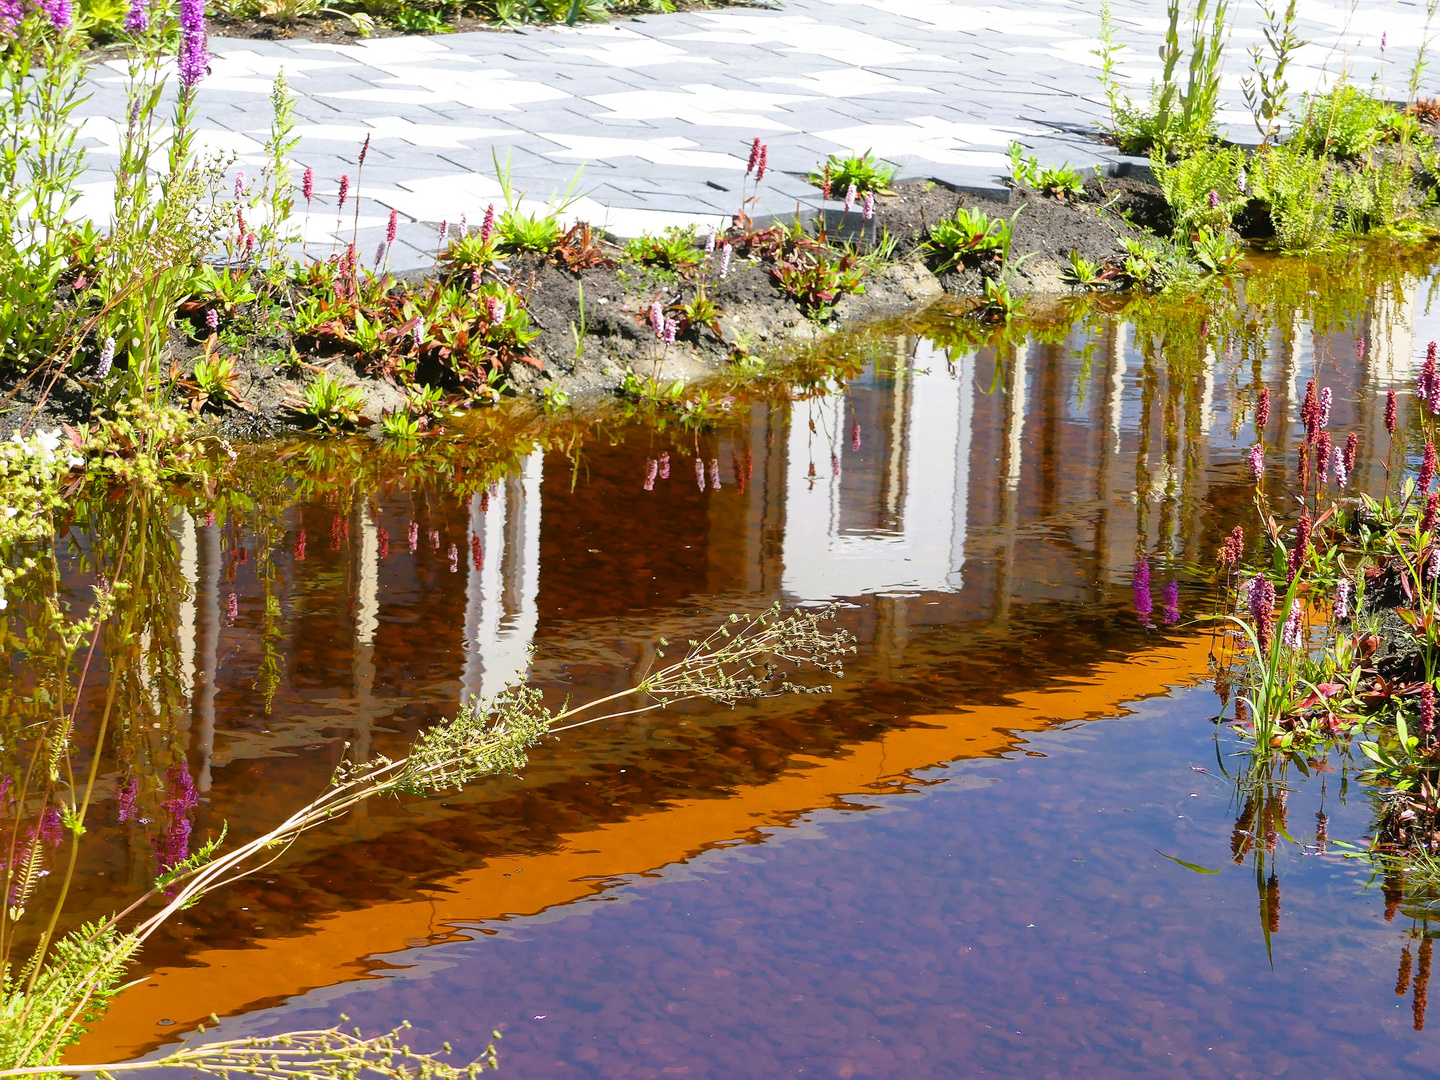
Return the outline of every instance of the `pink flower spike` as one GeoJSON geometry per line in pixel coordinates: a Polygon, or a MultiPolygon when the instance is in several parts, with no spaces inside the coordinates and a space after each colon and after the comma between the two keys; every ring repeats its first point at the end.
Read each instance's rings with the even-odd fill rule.
{"type": "Polygon", "coordinates": [[[657,337],[664,337],[665,319],[661,302],[658,298],[653,301],[649,311],[649,320],[653,331],[657,337]]]}
{"type": "Polygon", "coordinates": [[[312,168],[305,168],[302,179],[302,192],[303,196],[308,203],[312,201],[314,193],[314,173],[312,168]]]}
{"type": "Polygon", "coordinates": [[[874,215],[875,198],[873,192],[867,192],[864,197],[863,204],[863,219],[867,221],[872,219],[874,215]]]}
{"type": "Polygon", "coordinates": [[[349,188],[349,181],[348,174],[342,174],[339,184],[339,208],[343,210],[348,196],[349,188]]]}
{"type": "Polygon", "coordinates": [[[854,208],[858,195],[858,188],[853,182],[848,188],[843,203],[843,209],[845,213],[851,212],[854,208]]]}
{"type": "Polygon", "coordinates": [[[762,145],[760,151],[759,160],[757,165],[756,178],[757,185],[763,179],[768,166],[768,146],[762,145]]]}
{"type": "Polygon", "coordinates": [[[390,213],[388,222],[385,242],[387,247],[395,242],[398,229],[398,210],[392,209],[390,213]]]}

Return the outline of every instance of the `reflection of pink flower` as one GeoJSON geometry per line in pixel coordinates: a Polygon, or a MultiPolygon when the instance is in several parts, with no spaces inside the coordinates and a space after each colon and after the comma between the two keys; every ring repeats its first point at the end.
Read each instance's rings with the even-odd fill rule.
{"type": "Polygon", "coordinates": [[[1255,426],[1257,436],[1262,435],[1267,426],[1270,413],[1271,399],[1269,387],[1262,387],[1259,392],[1256,409],[1255,426]]]}
{"type": "Polygon", "coordinates": [[[1173,579],[1166,584],[1162,593],[1162,620],[1167,625],[1174,625],[1180,621],[1179,606],[1179,581],[1173,579]]]}
{"type": "Polygon", "coordinates": [[[857,452],[861,450],[861,429],[857,420],[852,426],[851,439],[851,445],[852,451],[857,452]]]}
{"type": "Polygon", "coordinates": [[[227,615],[228,625],[234,626],[238,617],[238,597],[234,592],[230,592],[228,597],[227,604],[227,615]]]}
{"type": "Polygon", "coordinates": [[[706,489],[706,480],[704,464],[703,460],[697,455],[695,462],[695,475],[698,489],[703,493],[706,489]]]}
{"type": "Polygon", "coordinates": [[[1135,564],[1132,579],[1132,588],[1137,616],[1142,623],[1148,625],[1152,622],[1153,604],[1150,587],[1151,583],[1151,572],[1148,558],[1141,557],[1135,564]]]}
{"type": "Polygon", "coordinates": [[[408,532],[408,546],[411,553],[415,553],[418,549],[419,537],[419,527],[417,522],[412,521],[409,525],[408,532]]]}
{"type": "Polygon", "coordinates": [[[60,811],[54,807],[45,811],[41,818],[38,828],[38,834],[41,841],[53,848],[58,847],[63,840],[63,827],[60,811]]]}
{"type": "Polygon", "coordinates": [[[123,823],[135,819],[135,801],[137,793],[137,780],[132,776],[119,781],[116,786],[115,798],[118,810],[118,820],[123,823]]]}
{"type": "Polygon", "coordinates": [[[718,490],[722,487],[720,477],[718,459],[712,458],[709,464],[709,471],[710,485],[713,490],[718,490]]]}
{"type": "Polygon", "coordinates": [[[200,800],[187,765],[182,763],[171,767],[167,772],[168,796],[160,805],[168,812],[170,820],[166,830],[151,842],[162,872],[171,869],[189,856],[189,843],[192,831],[191,814],[200,800]]]}
{"type": "Polygon", "coordinates": [[[472,534],[470,542],[472,563],[474,569],[477,573],[483,569],[483,551],[481,539],[478,534],[472,534]]]}
{"type": "Polygon", "coordinates": [[[299,530],[296,535],[294,543],[294,557],[295,561],[305,561],[306,555],[307,536],[305,530],[299,530]]]}
{"type": "Polygon", "coordinates": [[[670,457],[668,452],[662,452],[658,460],[659,466],[659,479],[669,479],[670,475],[670,457]]]}
{"type": "Polygon", "coordinates": [[[643,485],[643,490],[648,491],[652,491],[658,474],[658,461],[655,459],[647,459],[646,466],[646,473],[643,485]]]}
{"type": "Polygon", "coordinates": [[[449,571],[457,574],[459,562],[457,545],[453,543],[449,545],[447,554],[449,563],[449,571]]]}

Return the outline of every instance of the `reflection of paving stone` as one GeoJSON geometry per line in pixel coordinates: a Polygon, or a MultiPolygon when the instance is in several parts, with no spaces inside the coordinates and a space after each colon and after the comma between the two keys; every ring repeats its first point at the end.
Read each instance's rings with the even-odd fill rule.
{"type": "MultiPolygon", "coordinates": [[[[931,178],[976,192],[1001,193],[1008,141],[1018,139],[1045,163],[1116,163],[1117,153],[1088,136],[1106,113],[1097,77],[1098,0],[793,0],[780,10],[733,8],[586,26],[383,39],[353,45],[215,40],[213,70],[198,96],[200,142],[254,173],[263,162],[271,81],[282,68],[298,100],[296,166],[315,169],[319,193],[307,230],[312,253],[335,242],[333,202],[340,174],[356,175],[359,148],[368,133],[373,143],[362,186],[360,254],[368,262],[391,207],[408,220],[389,264],[396,269],[426,265],[433,257],[434,222],[478,217],[501,196],[492,157],[510,152],[512,181],[536,210],[584,169],[567,217],[585,217],[624,236],[671,224],[723,222],[736,209],[751,137],[768,142],[771,168],[752,212],[785,217],[818,209],[818,193],[801,179],[825,154],[871,150],[898,163],[902,176],[931,178]]],[[[1303,90],[1322,83],[1344,63],[1362,83],[1375,71],[1388,83],[1403,84],[1411,58],[1396,43],[1418,41],[1424,13],[1375,0],[1360,0],[1358,13],[1311,4],[1301,33],[1308,43],[1290,69],[1291,84],[1303,90]],[[1389,71],[1380,69],[1379,37],[1389,31],[1389,71]]],[[[91,73],[92,98],[77,111],[93,165],[82,186],[83,211],[104,218],[123,105],[124,63],[110,60],[91,73]]],[[[1139,97],[1158,74],[1156,50],[1164,30],[1163,6],[1151,0],[1114,0],[1125,75],[1139,97]]],[[[1254,140],[1238,87],[1248,45],[1260,38],[1251,10],[1241,9],[1232,39],[1222,119],[1233,138],[1254,140]]],[[[349,243],[352,224],[337,233],[349,243]]]]}

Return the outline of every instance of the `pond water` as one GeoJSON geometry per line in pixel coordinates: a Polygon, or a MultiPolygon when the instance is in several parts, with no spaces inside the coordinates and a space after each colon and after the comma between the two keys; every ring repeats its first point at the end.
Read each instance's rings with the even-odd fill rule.
{"type": "MultiPolygon", "coordinates": [[[[502,1074],[519,1077],[1404,1076],[1431,1073],[1437,1039],[1425,1022],[1429,925],[1332,842],[1364,843],[1372,806],[1344,756],[1282,768],[1267,785],[1236,791],[1244,744],[1216,717],[1212,630],[1214,549],[1237,522],[1255,536],[1248,403],[1263,380],[1290,425],[1313,373],[1336,390],[1333,428],[1362,436],[1354,484],[1380,489],[1390,448],[1380,434],[1384,390],[1407,387],[1430,324],[1427,278],[1411,269],[1373,267],[1320,305],[1319,288],[1358,271],[1345,265],[1304,273],[1259,269],[1240,293],[1142,311],[1088,307],[979,341],[962,321],[934,314],[831,345],[845,373],[816,394],[741,401],[702,424],[640,418],[486,429],[425,469],[347,442],[238,449],[220,484],[82,501],[55,554],[60,593],[76,606],[113,579],[122,531],[130,529],[129,639],[107,630],[79,714],[91,742],[113,698],[96,810],[66,922],[122,908],[157,871],[219,830],[253,837],[319,792],[343,756],[398,755],[425,724],[526,675],[555,702],[623,690],[653,661],[657,639],[698,637],[733,612],[833,601],[860,646],[831,694],[723,708],[695,703],[571,731],[538,747],[526,772],[437,800],[378,801],[304,838],[278,862],[187,912],[146,947],[140,975],[69,1059],[89,1062],[160,1052],[217,1012],[224,1037],[329,1025],[343,1014],[369,1032],[411,1021],[414,1043],[476,1056],[499,1028],[502,1074]],[[1132,582],[1140,559],[1152,569],[1149,592],[1132,582]]],[[[10,729],[45,710],[45,648],[11,635],[3,705],[10,729]]],[[[1271,498],[1283,498],[1293,428],[1272,422],[1271,498]]],[[[40,597],[15,594],[7,635],[44,627],[40,597]]]]}

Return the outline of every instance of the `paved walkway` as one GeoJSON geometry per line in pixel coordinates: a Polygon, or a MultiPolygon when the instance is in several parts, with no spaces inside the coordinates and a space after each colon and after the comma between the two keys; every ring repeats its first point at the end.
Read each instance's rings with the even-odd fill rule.
{"type": "MultiPolygon", "coordinates": [[[[333,242],[335,193],[341,173],[352,177],[362,140],[373,136],[361,193],[361,252],[373,252],[391,207],[405,220],[391,266],[425,266],[433,257],[436,222],[478,219],[501,196],[493,158],[509,159],[513,185],[538,204],[569,187],[583,164],[570,214],[626,236],[676,223],[724,221],[738,208],[749,140],[760,135],[771,149],[757,214],[786,215],[815,208],[819,195],[802,177],[830,152],[871,150],[900,164],[902,176],[933,178],[966,188],[995,190],[1008,167],[1004,146],[1017,138],[1046,161],[1093,165],[1115,154],[1086,135],[1105,114],[1096,75],[1099,0],[790,0],[782,9],[730,8],[578,27],[380,39],[353,45],[215,40],[213,74],[200,85],[201,138],[253,175],[262,161],[271,81],[282,68],[298,98],[296,168],[313,167],[317,178],[316,210],[305,226],[312,244],[333,242]]],[[[1359,82],[1377,76],[1402,96],[1424,17],[1420,2],[1363,0],[1357,5],[1301,0],[1307,46],[1290,74],[1296,90],[1314,87],[1347,66],[1359,82]]],[[[123,103],[123,61],[112,61],[92,73],[94,96],[81,111],[92,154],[83,207],[103,222],[123,103]]],[[[1158,73],[1156,52],[1165,24],[1161,0],[1114,0],[1120,39],[1128,44],[1124,74],[1141,92],[1158,73]]],[[[1239,92],[1248,47],[1260,39],[1254,2],[1239,0],[1225,78],[1226,120],[1239,137],[1254,131],[1239,92]]],[[[1440,54],[1426,84],[1440,87],[1440,54]]]]}

